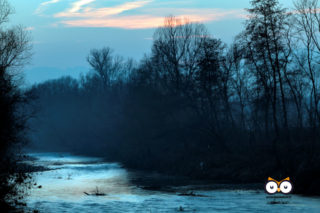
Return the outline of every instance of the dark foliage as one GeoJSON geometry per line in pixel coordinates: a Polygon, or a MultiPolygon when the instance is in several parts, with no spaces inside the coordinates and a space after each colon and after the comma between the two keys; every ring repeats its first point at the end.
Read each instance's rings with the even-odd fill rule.
{"type": "Polygon", "coordinates": [[[4,24],[8,19],[8,17],[11,13],[11,9],[6,0],[0,0],[0,207],[1,211],[5,212],[23,203],[22,201],[24,193],[30,182],[29,176],[24,172],[20,163],[22,156],[20,152],[22,145],[26,142],[25,138],[26,122],[27,118],[24,109],[27,99],[27,93],[23,93],[19,88],[19,77],[18,70],[26,61],[30,56],[29,52],[30,48],[28,36],[21,27],[5,28],[4,24]]]}
{"type": "Polygon", "coordinates": [[[320,192],[319,173],[320,169],[319,120],[319,74],[317,41],[318,17],[317,5],[306,5],[303,0],[297,7],[301,13],[290,14],[278,4],[276,0],[254,0],[244,30],[229,47],[219,40],[211,37],[203,25],[168,17],[164,26],[156,30],[151,55],[144,58],[139,65],[114,56],[109,48],[93,50],[87,59],[93,69],[90,74],[78,80],[67,77],[36,85],[30,90],[40,97],[35,103],[39,108],[39,115],[30,122],[34,129],[32,133],[35,148],[53,151],[71,151],[77,153],[103,156],[132,168],[154,170],[165,173],[188,176],[194,179],[220,180],[241,183],[263,182],[268,176],[278,179],[290,177],[295,185],[295,192],[300,193],[316,194],[320,192]],[[312,21],[313,25],[303,28],[306,20],[312,21]],[[306,7],[311,7],[312,13],[307,12],[306,7]]]}

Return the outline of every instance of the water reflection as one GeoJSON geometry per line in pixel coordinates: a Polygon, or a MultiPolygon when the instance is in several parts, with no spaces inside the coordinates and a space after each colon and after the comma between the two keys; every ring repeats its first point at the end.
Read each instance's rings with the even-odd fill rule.
{"type": "Polygon", "coordinates": [[[80,200],[85,196],[84,192],[91,194],[97,191],[109,195],[102,199],[110,199],[110,195],[114,198],[118,195],[130,195],[135,187],[129,184],[127,171],[125,169],[121,168],[119,164],[103,162],[101,158],[97,158],[74,156],[66,154],[56,153],[51,153],[43,154],[32,154],[30,156],[38,158],[34,163],[38,166],[44,166],[52,170],[37,173],[35,177],[37,184],[42,186],[40,189],[36,188],[31,191],[30,200],[39,199],[54,200],[59,199],[75,201],[80,200]]]}
{"type": "Polygon", "coordinates": [[[117,163],[108,163],[99,158],[84,157],[58,153],[39,153],[30,155],[38,159],[33,162],[35,165],[47,167],[52,170],[35,173],[34,177],[37,183],[43,187],[32,189],[28,198],[27,203],[30,208],[35,208],[41,212],[137,212],[177,212],[181,211],[188,212],[320,212],[320,199],[296,196],[292,196],[291,201],[285,205],[273,205],[267,204],[265,193],[263,191],[249,190],[198,190],[194,193],[204,195],[200,197],[188,196],[179,196],[180,192],[186,190],[186,187],[176,188],[175,192],[161,192],[144,190],[130,183],[129,173],[117,163]],[[88,194],[96,193],[98,188],[98,193],[105,194],[105,196],[88,196],[84,192],[88,194]]]}

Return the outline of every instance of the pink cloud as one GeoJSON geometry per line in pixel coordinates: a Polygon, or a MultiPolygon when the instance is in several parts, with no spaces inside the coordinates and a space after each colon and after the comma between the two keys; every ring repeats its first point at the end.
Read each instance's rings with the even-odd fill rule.
{"type": "MultiPolygon", "coordinates": [[[[164,17],[160,17],[144,15],[145,16],[135,16],[117,17],[113,17],[102,19],[91,19],[71,20],[67,20],[60,22],[68,26],[75,27],[111,27],[129,29],[137,29],[152,28],[159,27],[164,25],[164,17]]],[[[206,22],[211,20],[216,17],[209,16],[187,15],[183,15],[181,16],[177,16],[177,18],[183,18],[181,19],[187,18],[191,22],[206,22]]]]}
{"type": "MultiPolygon", "coordinates": [[[[70,9],[68,11],[59,13],[54,15],[56,17],[88,17],[92,18],[94,17],[96,18],[109,16],[119,14],[125,11],[126,11],[142,7],[151,2],[151,0],[145,0],[141,1],[129,2],[113,7],[97,8],[99,9],[93,8],[84,8],[84,10],[80,12],[77,12],[81,9],[80,5],[83,6],[83,4],[75,5],[70,9]]],[[[83,0],[82,2],[86,1],[87,2],[91,2],[95,0],[83,0]]]]}
{"type": "MultiPolygon", "coordinates": [[[[164,15],[154,16],[156,15],[145,15],[123,16],[112,16],[102,17],[96,14],[94,14],[87,18],[82,19],[66,20],[61,21],[61,23],[71,27],[111,27],[129,29],[133,29],[154,28],[159,27],[164,25],[164,15]]],[[[181,9],[177,11],[180,14],[176,16],[177,18],[186,19],[191,22],[203,22],[216,21],[224,19],[233,18],[244,18],[245,16],[243,10],[232,10],[228,11],[208,10],[185,10],[181,9]],[[181,13],[186,12],[185,15],[181,13]]]]}
{"type": "Polygon", "coordinates": [[[97,1],[95,0],[80,0],[76,2],[75,1],[72,5],[72,9],[71,7],[68,12],[73,13],[78,11],[84,6],[91,3],[97,1]]]}
{"type": "Polygon", "coordinates": [[[49,0],[51,1],[42,2],[36,10],[35,13],[38,14],[42,14],[42,13],[49,5],[54,4],[55,4],[61,1],[62,0],[49,0]]]}
{"type": "MultiPolygon", "coordinates": [[[[90,4],[98,0],[78,0],[71,4],[71,7],[62,12],[56,13],[53,17],[61,19],[57,24],[63,24],[69,27],[111,27],[129,29],[155,28],[164,25],[164,16],[173,15],[179,18],[185,17],[191,22],[205,22],[221,20],[223,19],[238,18],[244,19],[246,16],[245,10],[231,10],[208,8],[209,9],[201,8],[192,9],[184,8],[160,8],[144,7],[155,0],[140,0],[132,1],[111,7],[92,8],[90,4]],[[138,15],[124,15],[123,12],[132,10],[137,9],[138,15]]],[[[61,1],[59,0],[53,0],[44,4],[51,4],[61,1]]]]}

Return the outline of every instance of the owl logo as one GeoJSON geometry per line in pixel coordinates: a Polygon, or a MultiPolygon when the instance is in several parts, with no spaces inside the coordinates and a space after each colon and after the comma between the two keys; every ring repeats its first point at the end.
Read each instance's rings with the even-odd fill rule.
{"type": "Polygon", "coordinates": [[[290,178],[288,177],[280,181],[278,181],[270,177],[269,176],[268,181],[265,186],[265,189],[268,194],[272,194],[279,193],[288,194],[292,192],[293,186],[291,182],[290,183],[290,178]]]}

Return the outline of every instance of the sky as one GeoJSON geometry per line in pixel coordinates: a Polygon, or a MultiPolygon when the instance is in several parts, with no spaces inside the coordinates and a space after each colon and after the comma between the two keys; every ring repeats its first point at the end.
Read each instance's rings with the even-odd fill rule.
{"type": "MultiPolygon", "coordinates": [[[[111,47],[116,55],[120,55],[126,58],[132,58],[138,61],[146,54],[150,54],[153,34],[156,28],[163,24],[164,17],[172,15],[178,17],[187,18],[191,21],[204,23],[213,37],[218,38],[227,43],[231,43],[234,37],[242,30],[246,15],[244,8],[250,8],[250,0],[130,0],[12,0],[8,0],[15,9],[15,13],[10,17],[10,24],[19,24],[24,26],[30,33],[33,45],[33,56],[29,63],[24,69],[26,85],[29,85],[68,75],[75,77],[87,73],[90,69],[86,59],[91,49],[107,46],[111,47]]],[[[280,0],[279,2],[285,7],[289,9],[293,7],[292,0],[280,0]]]]}

